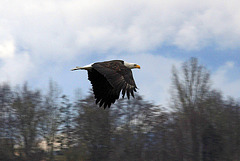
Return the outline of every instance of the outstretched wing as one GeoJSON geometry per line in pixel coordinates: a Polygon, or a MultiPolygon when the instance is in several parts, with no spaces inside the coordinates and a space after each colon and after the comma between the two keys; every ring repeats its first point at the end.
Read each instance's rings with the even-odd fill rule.
{"type": "Polygon", "coordinates": [[[114,89],[118,92],[122,91],[122,97],[126,96],[125,95],[126,92],[128,99],[130,98],[130,92],[133,97],[134,97],[134,91],[136,92],[137,87],[133,78],[132,72],[131,69],[130,69],[125,66],[124,67],[123,61],[117,60],[113,61],[109,61],[101,63],[96,63],[91,66],[96,70],[103,75],[114,89]]]}
{"type": "Polygon", "coordinates": [[[99,106],[100,108],[103,104],[104,106],[104,110],[108,105],[108,107],[112,106],[110,105],[115,102],[119,97],[119,92],[112,87],[111,85],[104,76],[94,69],[88,71],[88,78],[91,82],[93,88],[94,96],[95,94],[96,104],[100,103],[99,104],[99,106]]]}

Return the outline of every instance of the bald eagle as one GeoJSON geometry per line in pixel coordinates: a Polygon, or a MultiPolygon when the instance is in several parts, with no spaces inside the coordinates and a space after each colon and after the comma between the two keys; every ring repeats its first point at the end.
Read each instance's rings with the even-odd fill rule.
{"type": "Polygon", "coordinates": [[[134,96],[134,92],[136,92],[137,87],[134,80],[131,69],[136,68],[140,69],[140,66],[134,63],[129,63],[122,60],[111,60],[113,61],[98,62],[87,65],[86,66],[73,68],[72,71],[79,70],[87,70],[88,72],[88,78],[92,85],[93,91],[95,96],[96,104],[100,103],[99,104],[99,108],[100,107],[104,106],[104,110],[106,107],[110,108],[111,104],[114,104],[117,99],[118,99],[121,92],[122,92],[122,97],[124,98],[126,92],[126,94],[129,100],[131,94],[133,98],[134,96]]]}

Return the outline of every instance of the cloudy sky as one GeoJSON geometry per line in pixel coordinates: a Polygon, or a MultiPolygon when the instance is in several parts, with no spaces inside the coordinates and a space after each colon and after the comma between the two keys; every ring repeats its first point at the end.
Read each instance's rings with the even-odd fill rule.
{"type": "Polygon", "coordinates": [[[35,0],[0,0],[0,83],[9,82],[13,85],[20,84],[26,81],[35,88],[46,88],[50,78],[57,82],[65,94],[73,95],[75,89],[80,88],[83,94],[87,94],[90,84],[87,79],[87,73],[83,71],[75,72],[70,72],[71,67],[87,65],[93,62],[114,59],[121,59],[140,64],[142,69],[133,71],[140,93],[148,100],[164,105],[169,99],[169,91],[171,79],[171,69],[173,64],[177,66],[191,57],[197,57],[201,64],[205,65],[211,72],[213,87],[220,89],[226,94],[239,99],[240,89],[240,17],[240,0],[180,0],[123,0],[119,1],[111,0],[43,0],[39,1],[35,0]]]}

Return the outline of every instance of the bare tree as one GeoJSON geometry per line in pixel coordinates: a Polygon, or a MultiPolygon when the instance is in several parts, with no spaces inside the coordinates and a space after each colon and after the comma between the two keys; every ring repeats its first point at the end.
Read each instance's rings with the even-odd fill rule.
{"type": "Polygon", "coordinates": [[[61,124],[59,127],[59,136],[57,137],[61,147],[61,150],[69,149],[70,148],[74,145],[73,136],[73,130],[75,125],[74,123],[74,119],[76,115],[76,113],[74,110],[72,105],[66,95],[63,95],[61,98],[62,102],[61,100],[60,112],[61,112],[60,116],[60,120],[61,124]]]}
{"type": "Polygon", "coordinates": [[[55,149],[56,139],[58,132],[60,124],[61,126],[60,115],[60,100],[59,102],[60,96],[60,90],[56,82],[50,81],[49,82],[49,86],[48,93],[45,95],[43,103],[44,117],[43,121],[41,125],[41,135],[45,140],[47,144],[47,150],[49,154],[50,158],[50,160],[54,160],[54,156],[53,154],[55,149]]]}
{"type": "Polygon", "coordinates": [[[10,84],[5,83],[1,85],[0,86],[0,160],[5,160],[11,158],[13,158],[14,154],[14,147],[16,134],[15,133],[15,124],[14,111],[11,107],[13,97],[13,93],[9,85],[10,84]]]}
{"type": "Polygon", "coordinates": [[[41,92],[37,90],[35,91],[31,91],[28,87],[27,83],[25,83],[21,89],[15,93],[15,98],[14,98],[12,106],[15,111],[16,123],[17,123],[16,128],[16,133],[19,135],[18,140],[18,146],[22,147],[23,148],[24,156],[26,156],[26,160],[30,159],[33,153],[32,153],[35,148],[37,148],[37,138],[39,133],[38,129],[42,114],[42,98],[40,93],[41,92]]]}
{"type": "Polygon", "coordinates": [[[94,160],[105,160],[108,158],[110,146],[111,130],[111,126],[109,114],[109,110],[108,109],[104,110],[95,105],[95,102],[91,94],[84,99],[78,101],[76,105],[78,109],[78,115],[75,121],[76,121],[77,127],[76,125],[77,130],[76,132],[78,140],[77,142],[79,147],[84,146],[86,146],[87,150],[86,154],[81,157],[85,157],[85,159],[94,160]]]}
{"type": "Polygon", "coordinates": [[[201,123],[202,121],[200,115],[203,109],[202,103],[208,98],[208,94],[210,90],[209,72],[202,66],[198,64],[198,60],[195,58],[191,58],[190,60],[184,63],[182,67],[182,75],[179,74],[174,66],[173,71],[173,88],[172,99],[174,103],[173,107],[181,111],[180,116],[181,120],[178,125],[181,126],[182,132],[182,137],[189,135],[190,140],[188,140],[190,147],[186,147],[187,151],[191,149],[190,154],[186,154],[186,156],[190,156],[191,160],[198,161],[201,159],[201,144],[200,140],[201,132],[201,123]]]}

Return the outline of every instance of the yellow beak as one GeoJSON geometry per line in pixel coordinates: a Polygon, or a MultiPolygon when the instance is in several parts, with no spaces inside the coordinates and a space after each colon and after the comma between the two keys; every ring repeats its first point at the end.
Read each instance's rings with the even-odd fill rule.
{"type": "Polygon", "coordinates": [[[140,69],[140,66],[138,65],[134,67],[140,69]]]}

